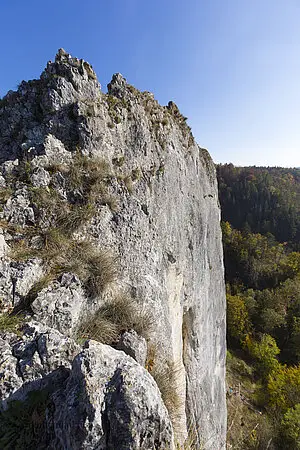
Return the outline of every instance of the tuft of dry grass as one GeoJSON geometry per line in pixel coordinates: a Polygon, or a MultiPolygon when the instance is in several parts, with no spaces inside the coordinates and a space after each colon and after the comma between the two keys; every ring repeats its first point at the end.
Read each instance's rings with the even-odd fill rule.
{"type": "Polygon", "coordinates": [[[81,324],[78,330],[77,334],[79,338],[92,339],[100,342],[109,345],[117,341],[119,334],[118,325],[108,320],[104,317],[102,317],[101,312],[98,311],[91,319],[81,324]]]}
{"type": "Polygon", "coordinates": [[[102,159],[98,158],[89,158],[79,152],[77,152],[73,159],[72,164],[69,171],[67,175],[67,180],[68,184],[71,189],[83,189],[84,192],[89,192],[93,186],[108,177],[110,173],[108,163],[102,159]]]}
{"type": "Polygon", "coordinates": [[[65,272],[73,272],[79,277],[87,293],[91,297],[95,297],[99,295],[109,283],[113,282],[116,278],[118,273],[118,266],[117,259],[111,255],[108,251],[104,251],[95,247],[91,241],[85,240],[80,242],[69,237],[59,229],[50,229],[37,236],[39,239],[39,245],[34,247],[30,246],[26,240],[20,240],[14,244],[10,252],[10,257],[15,260],[27,260],[31,258],[41,258],[44,263],[45,271],[49,276],[53,274],[57,277],[65,272]]]}
{"type": "MultiPolygon", "coordinates": [[[[55,189],[47,188],[30,188],[31,201],[41,219],[41,225],[35,227],[31,231],[27,226],[13,244],[10,253],[10,257],[15,260],[27,260],[31,258],[39,258],[43,260],[46,277],[58,276],[64,272],[73,272],[79,277],[87,293],[91,297],[99,296],[108,284],[115,280],[118,272],[117,260],[109,252],[98,249],[88,240],[80,242],[75,240],[71,235],[96,214],[96,202],[108,204],[113,211],[117,210],[118,206],[115,198],[108,194],[107,183],[109,176],[109,166],[105,161],[98,158],[90,158],[83,155],[78,151],[75,155],[70,167],[62,166],[53,167],[54,171],[63,169],[66,182],[67,193],[72,197],[70,190],[78,190],[80,194],[80,204],[73,204],[62,197],[55,189]],[[52,226],[45,230],[41,228],[46,220],[52,226]]],[[[38,283],[34,290],[28,297],[29,303],[37,294],[37,289],[42,286],[38,283]]]]}
{"type": "Polygon", "coordinates": [[[61,211],[61,209],[66,207],[66,203],[61,197],[60,195],[55,189],[42,187],[38,187],[34,188],[30,188],[31,201],[32,203],[38,211],[44,210],[50,217],[54,215],[57,211],[61,211]]]}
{"type": "Polygon", "coordinates": [[[0,203],[5,203],[11,196],[13,191],[12,190],[9,186],[8,188],[1,188],[0,191],[0,203]]]}
{"type": "Polygon", "coordinates": [[[140,307],[136,301],[126,294],[120,294],[119,296],[104,303],[97,311],[92,318],[82,324],[78,332],[78,336],[96,340],[106,344],[111,344],[115,343],[120,335],[127,330],[133,329],[141,336],[147,336],[153,325],[153,320],[150,314],[146,314],[140,307]]]}
{"type": "Polygon", "coordinates": [[[52,265],[56,272],[73,272],[79,277],[88,295],[92,297],[95,297],[101,294],[105,287],[116,279],[118,272],[118,268],[117,259],[108,252],[95,248],[90,241],[85,241],[79,242],[72,240],[67,248],[67,254],[65,253],[58,255],[52,265]]]}
{"type": "Polygon", "coordinates": [[[199,445],[199,434],[195,425],[190,424],[187,431],[188,433],[187,437],[184,443],[181,446],[179,443],[176,445],[176,449],[179,450],[200,450],[205,448],[205,447],[202,442],[199,445]]]}
{"type": "Polygon", "coordinates": [[[175,431],[179,429],[181,416],[181,411],[184,404],[183,398],[178,391],[181,374],[181,367],[177,364],[172,361],[166,361],[159,363],[155,363],[152,369],[151,374],[155,380],[160,391],[163,401],[168,411],[173,427],[175,431]]]}
{"type": "Polygon", "coordinates": [[[60,228],[62,232],[68,235],[72,234],[74,232],[84,225],[87,221],[91,219],[95,213],[95,208],[93,204],[88,203],[81,206],[74,205],[70,205],[67,210],[63,210],[57,214],[56,224],[60,228]]]}

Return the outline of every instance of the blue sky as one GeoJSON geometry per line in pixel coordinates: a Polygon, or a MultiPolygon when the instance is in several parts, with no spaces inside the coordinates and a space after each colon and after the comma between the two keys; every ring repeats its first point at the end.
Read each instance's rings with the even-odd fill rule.
{"type": "Polygon", "coordinates": [[[300,0],[153,0],[148,2],[140,0],[54,0],[47,2],[32,0],[2,0],[0,5],[1,21],[0,33],[1,51],[0,96],[15,88],[22,79],[30,79],[38,77],[48,61],[53,59],[58,48],[63,47],[75,56],[83,58],[92,64],[104,89],[114,72],[121,72],[131,84],[142,90],[152,91],[161,104],[166,104],[170,100],[175,101],[183,114],[189,118],[189,122],[198,143],[209,150],[215,162],[231,162],[237,165],[261,165],[300,166],[300,0]]]}

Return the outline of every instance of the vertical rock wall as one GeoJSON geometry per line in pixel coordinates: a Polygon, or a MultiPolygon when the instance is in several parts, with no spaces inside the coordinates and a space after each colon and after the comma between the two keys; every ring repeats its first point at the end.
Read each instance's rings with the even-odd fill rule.
{"type": "MultiPolygon", "coordinates": [[[[183,117],[171,101],[167,107],[161,107],[148,92],[141,93],[128,84],[121,75],[115,75],[108,87],[108,94],[102,94],[92,68],[87,63],[60,52],[53,63],[49,63],[40,80],[28,83],[22,83],[17,93],[10,93],[5,101],[5,110],[0,108],[0,156],[3,178],[11,166],[26,158],[34,168],[35,184],[63,188],[48,170],[49,164],[71,163],[77,150],[89,157],[101,157],[109,163],[112,176],[110,188],[119,205],[113,209],[104,204],[99,207],[80,233],[92,239],[102,248],[108,249],[118,256],[121,268],[119,279],[113,289],[127,289],[143,310],[151,311],[155,324],[147,345],[156,348],[156,359],[173,364],[177,374],[176,389],[183,400],[177,415],[175,430],[179,441],[183,441],[188,432],[198,443],[198,447],[213,450],[225,448],[226,424],[225,381],[225,292],[219,209],[215,170],[209,154],[196,144],[183,117]]],[[[10,199],[4,210],[4,218],[25,224],[34,221],[26,194],[20,192],[19,203],[10,199]]],[[[75,323],[80,316],[86,316],[97,306],[94,301],[87,310],[80,290],[80,302],[72,295],[67,298],[74,303],[74,317],[64,323],[75,323]]],[[[46,292],[35,304],[36,319],[43,323],[50,324],[42,304],[50,299],[46,292]]],[[[11,302],[10,293],[11,278],[0,279],[7,303],[11,302]]],[[[47,309],[55,316],[56,303],[47,309]]],[[[54,322],[61,333],[65,330],[54,322]]],[[[66,314],[73,316],[70,306],[66,314]]]]}

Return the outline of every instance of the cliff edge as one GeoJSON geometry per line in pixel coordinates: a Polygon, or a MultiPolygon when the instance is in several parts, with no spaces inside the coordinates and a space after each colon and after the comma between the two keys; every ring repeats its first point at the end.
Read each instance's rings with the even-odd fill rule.
{"type": "Polygon", "coordinates": [[[186,122],[173,102],[161,107],[151,93],[135,90],[119,73],[113,76],[107,94],[102,93],[95,73],[88,63],[73,57],[61,49],[53,62],[49,62],[40,79],[21,83],[16,93],[11,91],[0,101],[0,303],[0,394],[1,398],[0,443],[8,448],[115,449],[148,449],[185,448],[224,449],[226,441],[225,362],[225,288],[217,184],[214,165],[207,151],[197,145],[186,122]]]}

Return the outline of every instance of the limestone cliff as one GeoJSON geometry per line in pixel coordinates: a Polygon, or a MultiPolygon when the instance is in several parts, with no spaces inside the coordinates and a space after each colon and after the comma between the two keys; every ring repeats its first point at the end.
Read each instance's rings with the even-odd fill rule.
{"type": "Polygon", "coordinates": [[[183,116],[173,102],[161,107],[150,93],[137,91],[119,74],[113,76],[107,94],[103,94],[91,65],[60,50],[54,62],[49,62],[40,79],[21,83],[17,92],[9,92],[0,102],[0,185],[1,189],[0,280],[1,311],[0,322],[0,393],[2,400],[0,443],[8,448],[31,448],[25,439],[31,439],[36,448],[87,449],[165,449],[186,442],[186,448],[224,449],[226,436],[225,373],[225,296],[219,209],[214,166],[208,153],[196,144],[183,116]],[[18,400],[31,419],[19,431],[12,425],[19,403],[11,400],[18,400]]]}

